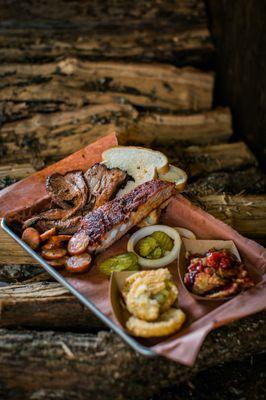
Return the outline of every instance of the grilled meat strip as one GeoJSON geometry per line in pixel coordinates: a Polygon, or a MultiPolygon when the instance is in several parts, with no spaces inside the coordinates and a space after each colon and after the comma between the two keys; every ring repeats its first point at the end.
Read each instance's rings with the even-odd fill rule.
{"type": "Polygon", "coordinates": [[[87,171],[84,175],[91,196],[93,196],[94,202],[93,209],[97,208],[101,206],[107,202],[107,201],[111,200],[121,186],[125,181],[127,177],[126,173],[118,168],[108,169],[104,164],[96,163],[89,169],[87,171]]]}
{"type": "MultiPolygon", "coordinates": [[[[53,202],[66,211],[61,212],[61,218],[64,220],[72,216],[79,210],[83,208],[87,202],[88,198],[88,188],[83,176],[83,171],[74,171],[66,174],[67,175],[62,175],[58,173],[53,174],[47,178],[46,183],[46,187],[47,193],[51,195],[53,202]]],[[[59,218],[54,218],[50,217],[50,219],[61,219],[59,218]]]]}
{"type": "Polygon", "coordinates": [[[79,228],[82,217],[78,215],[69,218],[65,220],[51,220],[39,219],[34,225],[34,227],[36,227],[38,231],[43,232],[54,227],[57,229],[57,233],[60,234],[74,234],[77,230],[79,228]]]}
{"type": "Polygon", "coordinates": [[[87,250],[90,253],[97,253],[107,248],[125,234],[130,229],[141,221],[153,210],[158,207],[164,202],[171,197],[174,191],[174,184],[168,182],[157,180],[153,180],[142,184],[120,198],[115,199],[109,202],[89,213],[82,219],[80,228],[70,240],[68,244],[68,250],[71,255],[75,255],[80,254],[87,250]]]}

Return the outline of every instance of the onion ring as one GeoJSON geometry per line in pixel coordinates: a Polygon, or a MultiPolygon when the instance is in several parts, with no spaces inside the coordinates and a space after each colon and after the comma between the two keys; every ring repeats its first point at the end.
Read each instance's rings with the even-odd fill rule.
{"type": "Polygon", "coordinates": [[[196,235],[191,230],[181,227],[174,227],[175,230],[180,234],[181,238],[192,239],[196,239],[196,235]]]}
{"type": "Polygon", "coordinates": [[[127,245],[127,250],[130,252],[134,252],[138,257],[138,262],[142,267],[149,268],[159,268],[167,265],[177,259],[180,251],[181,243],[181,239],[179,234],[176,229],[168,226],[162,225],[152,225],[154,226],[149,226],[141,229],[135,232],[130,238],[127,245]],[[174,241],[174,245],[172,250],[168,252],[162,257],[158,259],[149,259],[139,256],[134,249],[138,241],[143,238],[150,235],[156,231],[161,231],[166,233],[174,241]]]}

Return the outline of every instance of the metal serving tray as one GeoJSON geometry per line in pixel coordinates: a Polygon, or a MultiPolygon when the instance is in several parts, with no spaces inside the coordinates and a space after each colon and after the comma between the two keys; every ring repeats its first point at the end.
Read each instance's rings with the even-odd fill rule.
{"type": "Polygon", "coordinates": [[[4,231],[8,234],[29,254],[56,280],[66,288],[86,307],[91,311],[104,323],[116,333],[128,344],[136,351],[145,356],[154,357],[158,355],[153,351],[147,347],[142,345],[138,342],[125,331],[105,315],[88,299],[77,290],[58,272],[53,268],[37,253],[26,244],[19,236],[15,234],[12,230],[7,224],[7,223],[4,217],[1,222],[1,226],[4,231]]]}

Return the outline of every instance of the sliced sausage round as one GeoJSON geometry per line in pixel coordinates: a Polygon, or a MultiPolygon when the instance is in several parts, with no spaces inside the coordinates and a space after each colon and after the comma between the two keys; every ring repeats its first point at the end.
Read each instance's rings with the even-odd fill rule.
{"type": "Polygon", "coordinates": [[[66,260],[66,269],[68,272],[75,273],[82,273],[88,271],[89,267],[91,263],[91,257],[88,253],[84,253],[79,255],[70,257],[66,260]]]}
{"type": "Polygon", "coordinates": [[[48,240],[48,239],[56,234],[56,228],[54,227],[50,229],[45,231],[45,232],[40,235],[40,237],[41,241],[45,241],[48,240]]]}
{"type": "Polygon", "coordinates": [[[29,227],[25,229],[22,234],[22,240],[30,246],[34,250],[38,248],[40,244],[40,235],[38,231],[35,228],[29,227]]]}
{"type": "Polygon", "coordinates": [[[89,243],[89,239],[85,232],[84,231],[80,231],[73,236],[72,237],[68,243],[68,251],[70,255],[77,255],[81,254],[85,252],[87,248],[89,243]]]}
{"type": "Polygon", "coordinates": [[[44,259],[49,260],[56,260],[61,258],[65,256],[67,252],[66,249],[60,248],[56,249],[52,249],[50,250],[43,249],[41,253],[41,255],[44,259]]]}
{"type": "Polygon", "coordinates": [[[65,242],[69,241],[72,236],[70,235],[56,235],[58,236],[53,236],[49,238],[45,244],[44,244],[42,248],[47,250],[52,249],[60,248],[61,247],[63,242],[65,242]]]}
{"type": "Polygon", "coordinates": [[[51,260],[48,261],[48,264],[54,268],[57,269],[62,269],[65,265],[66,261],[66,257],[62,257],[62,258],[51,260]]]}

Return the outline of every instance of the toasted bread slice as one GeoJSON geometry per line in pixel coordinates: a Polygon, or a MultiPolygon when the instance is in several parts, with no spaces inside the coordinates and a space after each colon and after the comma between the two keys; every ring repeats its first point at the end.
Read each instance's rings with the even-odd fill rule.
{"type": "Polygon", "coordinates": [[[186,172],[179,168],[175,166],[171,165],[169,165],[169,170],[165,173],[159,173],[158,176],[159,179],[175,183],[175,189],[179,191],[183,191],[186,185],[187,181],[187,176],[186,172]]]}
{"type": "Polygon", "coordinates": [[[102,154],[103,162],[108,168],[112,168],[116,167],[128,173],[133,179],[127,183],[126,187],[119,191],[117,196],[119,197],[133,189],[142,183],[153,179],[158,178],[158,174],[164,174],[168,172],[169,167],[167,158],[163,153],[140,147],[130,146],[117,146],[107,150],[102,154]]]}

